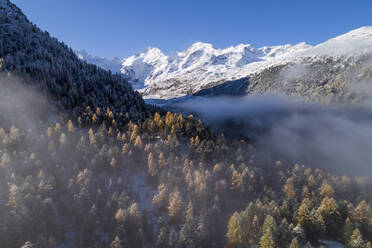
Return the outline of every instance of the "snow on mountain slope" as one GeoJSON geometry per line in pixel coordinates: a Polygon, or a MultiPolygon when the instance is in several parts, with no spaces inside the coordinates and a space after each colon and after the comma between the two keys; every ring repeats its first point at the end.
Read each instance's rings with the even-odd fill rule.
{"type": "Polygon", "coordinates": [[[118,58],[109,59],[91,55],[87,51],[83,50],[77,50],[79,51],[75,51],[75,52],[79,58],[79,59],[84,60],[88,63],[94,64],[106,70],[110,70],[114,73],[120,73],[121,71],[121,60],[118,58]]]}
{"type": "Polygon", "coordinates": [[[128,77],[130,81],[135,89],[140,89],[145,87],[145,83],[150,76],[156,78],[156,73],[162,73],[160,70],[169,63],[169,57],[165,56],[161,51],[161,50],[157,48],[152,48],[150,47],[138,55],[135,55],[123,60],[121,72],[128,77]]]}
{"type": "Polygon", "coordinates": [[[356,56],[361,55],[372,52],[372,26],[366,26],[351,31],[347,33],[334,38],[327,41],[304,51],[303,53],[299,53],[298,55],[318,55],[337,56],[341,56],[345,55],[350,56],[356,56]]]}
{"type": "MultiPolygon", "coordinates": [[[[372,53],[372,27],[362,27],[315,46],[304,43],[293,45],[267,46],[260,48],[256,48],[251,45],[242,44],[224,49],[217,49],[211,44],[199,42],[193,44],[184,51],[165,55],[157,48],[149,48],[139,54],[123,59],[121,66],[121,71],[132,84],[134,88],[140,91],[145,98],[164,99],[169,99],[186,95],[232,80],[243,78],[259,73],[269,68],[282,65],[301,63],[305,61],[321,61],[328,57],[340,59],[372,53]]],[[[100,60],[96,61],[84,58],[88,61],[104,67],[107,63],[103,66],[100,60]]]]}
{"type": "Polygon", "coordinates": [[[207,43],[198,42],[190,46],[186,51],[171,54],[168,56],[164,55],[159,49],[152,48],[145,51],[138,55],[133,56],[123,60],[122,73],[126,74],[131,82],[136,84],[145,97],[150,98],[163,98],[167,99],[184,95],[188,93],[192,93],[204,88],[209,83],[213,82],[230,80],[246,76],[251,72],[257,71],[265,61],[272,61],[280,57],[287,56],[296,51],[300,51],[309,48],[309,44],[301,43],[293,46],[289,45],[256,48],[250,45],[246,45],[242,44],[224,49],[216,49],[212,45],[207,43]]]}

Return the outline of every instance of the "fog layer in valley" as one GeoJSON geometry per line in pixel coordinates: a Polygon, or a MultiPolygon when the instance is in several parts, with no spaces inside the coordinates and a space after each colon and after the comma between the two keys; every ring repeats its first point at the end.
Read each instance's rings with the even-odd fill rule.
{"type": "Polygon", "coordinates": [[[371,172],[370,160],[372,162],[372,112],[369,108],[369,104],[350,107],[327,107],[291,98],[273,95],[265,95],[237,98],[203,98],[193,99],[177,106],[187,111],[194,112],[201,116],[214,129],[242,136],[250,139],[263,151],[273,151],[283,159],[288,158],[294,162],[305,163],[316,167],[320,166],[332,169],[341,169],[346,172],[355,172],[362,174],[371,172]]]}

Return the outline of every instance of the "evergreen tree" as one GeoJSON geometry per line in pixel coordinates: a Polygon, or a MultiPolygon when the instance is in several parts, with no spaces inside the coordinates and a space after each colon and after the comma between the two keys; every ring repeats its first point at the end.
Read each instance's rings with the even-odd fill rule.
{"type": "Polygon", "coordinates": [[[228,230],[226,235],[228,244],[228,247],[234,248],[240,246],[242,242],[242,231],[240,223],[240,216],[238,212],[235,212],[231,217],[228,223],[228,230]]]}
{"type": "Polygon", "coordinates": [[[350,243],[350,239],[353,234],[354,226],[348,217],[345,222],[344,229],[343,238],[344,236],[344,242],[345,244],[349,244],[350,243]]]}
{"type": "Polygon", "coordinates": [[[291,232],[290,232],[288,223],[286,219],[285,218],[281,221],[283,222],[279,225],[277,237],[277,243],[278,247],[288,247],[289,243],[291,240],[291,232]]]}
{"type": "Polygon", "coordinates": [[[311,222],[310,219],[310,209],[309,211],[310,205],[310,200],[307,198],[305,198],[302,202],[298,210],[297,217],[298,222],[306,232],[307,228],[308,229],[311,222]]]}
{"type": "Polygon", "coordinates": [[[168,209],[168,213],[171,218],[175,218],[178,217],[181,211],[182,204],[182,200],[179,191],[175,191],[170,195],[168,209]]]}
{"type": "Polygon", "coordinates": [[[299,248],[299,246],[298,242],[296,238],[292,238],[294,239],[292,240],[290,245],[289,248],[299,248]]]}
{"type": "Polygon", "coordinates": [[[114,240],[112,241],[110,247],[113,248],[123,248],[122,242],[118,236],[115,236],[114,240]]]}
{"type": "Polygon", "coordinates": [[[264,234],[268,232],[270,232],[270,235],[272,239],[275,239],[277,232],[277,225],[275,219],[270,215],[268,215],[265,219],[262,230],[264,234]]]}
{"type": "Polygon", "coordinates": [[[271,231],[268,229],[263,235],[261,238],[260,243],[260,248],[274,248],[275,246],[271,231]]]}
{"type": "Polygon", "coordinates": [[[360,229],[355,229],[353,232],[352,237],[351,235],[350,240],[348,244],[348,247],[353,248],[363,248],[365,247],[365,243],[359,230],[360,229]]]}
{"type": "Polygon", "coordinates": [[[161,227],[163,228],[160,228],[159,234],[157,240],[157,245],[158,247],[162,247],[167,248],[168,246],[168,240],[167,229],[165,227],[161,227]]]}

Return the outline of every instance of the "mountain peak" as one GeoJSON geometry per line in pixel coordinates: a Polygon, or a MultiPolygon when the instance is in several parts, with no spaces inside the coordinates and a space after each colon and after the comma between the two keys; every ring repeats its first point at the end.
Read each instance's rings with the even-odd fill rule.
{"type": "Polygon", "coordinates": [[[203,50],[208,49],[214,49],[213,45],[209,43],[199,42],[195,42],[197,43],[193,43],[191,46],[190,45],[188,49],[187,47],[187,51],[203,50]]]}
{"type": "Polygon", "coordinates": [[[161,53],[162,55],[162,51],[158,48],[156,47],[152,47],[150,46],[148,47],[141,52],[144,54],[151,54],[149,53],[154,54],[159,54],[161,53]]]}
{"type": "Polygon", "coordinates": [[[145,92],[153,92],[147,97],[162,98],[169,98],[181,96],[189,92],[194,92],[217,82],[226,81],[249,76],[272,66],[289,63],[308,57],[337,56],[352,56],[372,51],[372,26],[365,26],[336,37],[315,46],[309,45],[303,42],[294,45],[288,44],[257,48],[249,44],[240,44],[221,49],[215,48],[212,44],[204,42],[196,42],[189,46],[186,50],[179,52],[172,52],[166,56],[159,48],[149,47],[139,54],[123,59],[121,71],[137,89],[141,89],[150,88],[145,92]],[[155,93],[151,88],[163,88],[165,92],[155,93]],[[175,88],[176,82],[183,82],[179,84],[175,88]]]}

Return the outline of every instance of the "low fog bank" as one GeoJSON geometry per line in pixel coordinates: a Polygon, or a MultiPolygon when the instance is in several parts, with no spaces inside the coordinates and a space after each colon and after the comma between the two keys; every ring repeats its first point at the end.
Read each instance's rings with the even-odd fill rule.
{"type": "Polygon", "coordinates": [[[362,175],[369,175],[372,171],[372,110],[369,105],[362,105],[350,107],[328,107],[291,98],[273,95],[236,98],[199,98],[190,100],[176,106],[184,111],[193,112],[200,116],[214,129],[247,138],[263,152],[273,152],[279,158],[318,167],[340,170],[344,172],[362,175]]]}
{"type": "Polygon", "coordinates": [[[32,84],[19,77],[5,73],[1,73],[0,76],[0,123],[5,127],[13,125],[23,129],[31,128],[41,123],[54,117],[57,118],[54,114],[56,111],[55,107],[49,103],[46,97],[35,89],[32,84]]]}

